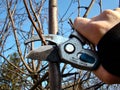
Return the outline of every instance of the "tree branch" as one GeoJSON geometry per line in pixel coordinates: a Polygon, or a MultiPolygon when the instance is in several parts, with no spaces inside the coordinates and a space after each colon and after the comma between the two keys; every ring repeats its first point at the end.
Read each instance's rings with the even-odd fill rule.
{"type": "Polygon", "coordinates": [[[34,9],[32,5],[32,1],[30,0],[29,0],[30,6],[34,16],[36,21],[38,23],[39,31],[40,29],[42,33],[42,31],[41,24],[39,20],[37,15],[36,14],[34,9]]]}
{"type": "Polygon", "coordinates": [[[88,8],[85,13],[83,17],[86,18],[88,15],[93,5],[96,0],[92,0],[89,6],[88,7],[88,8]]]}
{"type": "Polygon", "coordinates": [[[18,70],[22,73],[28,75],[30,74],[28,74],[23,71],[18,67],[15,65],[2,55],[0,53],[0,57],[1,57],[6,61],[12,66],[18,70]]]}
{"type": "Polygon", "coordinates": [[[42,78],[35,84],[34,85],[30,90],[35,90],[36,88],[36,86],[37,88],[39,84],[40,86],[40,82],[41,83],[47,78],[49,73],[47,71],[42,78]]]}
{"type": "Polygon", "coordinates": [[[20,56],[20,58],[24,64],[26,68],[29,72],[33,72],[32,71],[29,66],[28,66],[24,60],[23,56],[22,58],[22,53],[20,47],[20,46],[16,32],[16,30],[13,18],[11,13],[9,4],[8,0],[6,0],[7,2],[8,14],[11,21],[14,35],[15,40],[17,47],[18,52],[20,56]]]}
{"type": "Polygon", "coordinates": [[[26,10],[28,14],[28,16],[31,22],[36,30],[38,34],[41,39],[41,40],[45,46],[47,44],[43,36],[42,37],[42,33],[40,29],[38,28],[33,20],[28,8],[26,0],[23,0],[26,10]]]}

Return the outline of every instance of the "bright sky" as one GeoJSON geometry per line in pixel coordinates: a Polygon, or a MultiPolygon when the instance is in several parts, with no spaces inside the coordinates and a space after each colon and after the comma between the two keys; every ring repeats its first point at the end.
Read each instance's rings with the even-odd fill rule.
{"type": "MultiPolygon", "coordinates": [[[[78,15],[78,8],[77,10],[78,6],[78,3],[74,1],[78,1],[76,0],[58,0],[58,19],[60,22],[61,17],[63,21],[65,21],[63,25],[64,29],[66,29],[67,32],[67,29],[69,25],[68,24],[68,20],[67,22],[68,18],[68,17],[72,19],[73,22],[74,20],[78,15]],[[71,3],[72,1],[72,5],[71,3]],[[69,10],[68,8],[69,6],[69,10]],[[66,12],[67,10],[67,14],[66,12]]],[[[114,9],[118,7],[119,5],[119,0],[102,0],[102,11],[104,11],[106,9],[114,9]]],[[[88,18],[91,18],[95,16],[100,14],[100,7],[98,3],[100,0],[96,0],[92,7],[92,8],[89,13],[88,16],[88,18]]],[[[83,6],[89,6],[89,5],[92,0],[80,0],[80,5],[83,6]]],[[[82,17],[84,14],[86,10],[83,8],[81,8],[80,11],[80,16],[82,17]]]]}
{"type": "MultiPolygon", "coordinates": [[[[59,21],[61,17],[63,17],[64,14],[66,15],[64,16],[63,20],[65,20],[69,15],[71,19],[72,18],[73,21],[77,16],[77,9],[78,5],[77,2],[73,3],[75,0],[62,0],[58,0],[58,17],[59,21]],[[69,6],[70,4],[71,7],[70,8],[66,14],[64,13],[66,12],[69,6]],[[70,3],[71,3],[71,1],[73,1],[72,3],[71,6],[70,3]]],[[[103,10],[108,9],[112,9],[117,8],[119,4],[118,5],[119,0],[102,0],[102,8],[103,10]]],[[[98,1],[100,0],[96,0],[96,1],[93,6],[93,7],[90,12],[88,18],[90,18],[94,16],[99,14],[100,13],[99,8],[98,1]]],[[[68,34],[69,32],[70,34],[70,30],[68,29],[71,29],[67,27],[69,27],[68,22],[69,21],[64,22],[63,26],[65,28],[63,29],[65,33],[66,31],[67,33],[66,37],[68,34]]],[[[88,6],[90,4],[91,0],[80,0],[80,5],[83,6],[88,6]]],[[[28,24],[29,24],[28,20],[26,24],[25,22],[25,25],[24,30],[29,30],[29,28],[30,28],[28,24]]],[[[9,41],[8,39],[8,41],[10,47],[12,43],[13,46],[13,43],[14,39],[12,38],[11,37],[9,41]]],[[[81,16],[85,13],[85,9],[80,9],[80,14],[81,16]]],[[[48,3],[46,3],[46,6],[48,6],[48,3]]],[[[48,1],[50,0],[46,0],[48,1]]],[[[48,30],[47,28],[46,30],[48,30]]],[[[14,52],[14,49],[13,50],[14,52]]]]}
{"type": "MultiPolygon", "coordinates": [[[[117,8],[119,4],[119,0],[102,0],[102,10],[108,9],[112,9],[117,8]]],[[[72,0],[59,0],[58,3],[59,8],[59,12],[61,12],[60,15],[62,16],[66,11],[68,7],[72,0]]],[[[99,14],[100,13],[99,8],[98,1],[99,1],[101,0],[96,0],[96,1],[93,6],[89,14],[89,17],[92,17],[99,14]]],[[[80,0],[81,7],[82,6],[88,6],[90,4],[91,0],[80,0]]],[[[75,5],[75,2],[73,6],[73,3],[71,7],[70,6],[69,12],[70,12],[76,8],[77,8],[78,4],[77,6],[77,2],[75,5]]],[[[81,9],[81,14],[85,12],[83,11],[86,9],[81,9]]],[[[72,1],[74,2],[75,0],[72,1]]]]}

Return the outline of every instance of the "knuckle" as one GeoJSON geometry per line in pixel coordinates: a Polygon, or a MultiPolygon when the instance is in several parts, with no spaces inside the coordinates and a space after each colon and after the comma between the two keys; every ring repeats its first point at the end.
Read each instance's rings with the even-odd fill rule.
{"type": "Polygon", "coordinates": [[[119,8],[115,10],[111,10],[109,9],[102,12],[104,13],[102,13],[104,17],[111,19],[113,18],[118,19],[120,18],[120,8],[119,8]]]}
{"type": "Polygon", "coordinates": [[[103,14],[108,14],[113,13],[113,10],[108,9],[104,11],[103,10],[103,14]]]}

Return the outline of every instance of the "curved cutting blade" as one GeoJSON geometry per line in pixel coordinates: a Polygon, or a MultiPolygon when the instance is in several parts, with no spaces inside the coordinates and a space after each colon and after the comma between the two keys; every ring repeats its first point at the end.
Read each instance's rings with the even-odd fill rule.
{"type": "Polygon", "coordinates": [[[38,48],[34,50],[30,51],[26,57],[30,59],[39,60],[46,60],[49,55],[51,54],[54,49],[54,46],[52,45],[44,45],[46,46],[41,46],[38,48]]]}
{"type": "MultiPolygon", "coordinates": [[[[58,45],[68,40],[69,39],[62,36],[53,34],[49,34],[47,35],[43,35],[43,36],[47,42],[48,41],[55,43],[57,45],[58,45]]],[[[39,36],[32,36],[31,38],[26,40],[25,43],[26,44],[27,44],[34,41],[40,41],[40,40],[39,36]]]]}
{"type": "Polygon", "coordinates": [[[28,55],[27,54],[27,58],[29,58],[35,60],[48,61],[53,62],[57,62],[57,63],[61,61],[58,53],[58,48],[56,46],[52,45],[44,45],[46,46],[42,46],[34,50],[30,51],[28,55]]]}

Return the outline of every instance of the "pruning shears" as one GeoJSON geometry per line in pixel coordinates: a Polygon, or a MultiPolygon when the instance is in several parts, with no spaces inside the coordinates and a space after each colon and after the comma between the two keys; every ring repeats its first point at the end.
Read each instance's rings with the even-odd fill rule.
{"type": "MultiPolygon", "coordinates": [[[[64,37],[59,35],[50,34],[46,35],[44,35],[45,40],[50,44],[48,45],[40,46],[40,47],[36,49],[29,52],[27,56],[27,58],[37,60],[47,61],[55,63],[59,63],[61,62],[69,64],[76,68],[82,69],[85,70],[95,70],[99,65],[99,59],[97,55],[96,51],[89,48],[86,48],[84,47],[86,43],[86,39],[77,32],[78,31],[72,30],[74,31],[70,34],[69,38],[64,37]]],[[[29,43],[33,41],[39,40],[41,39],[37,36],[35,36],[25,41],[25,44],[29,43]]]]}

